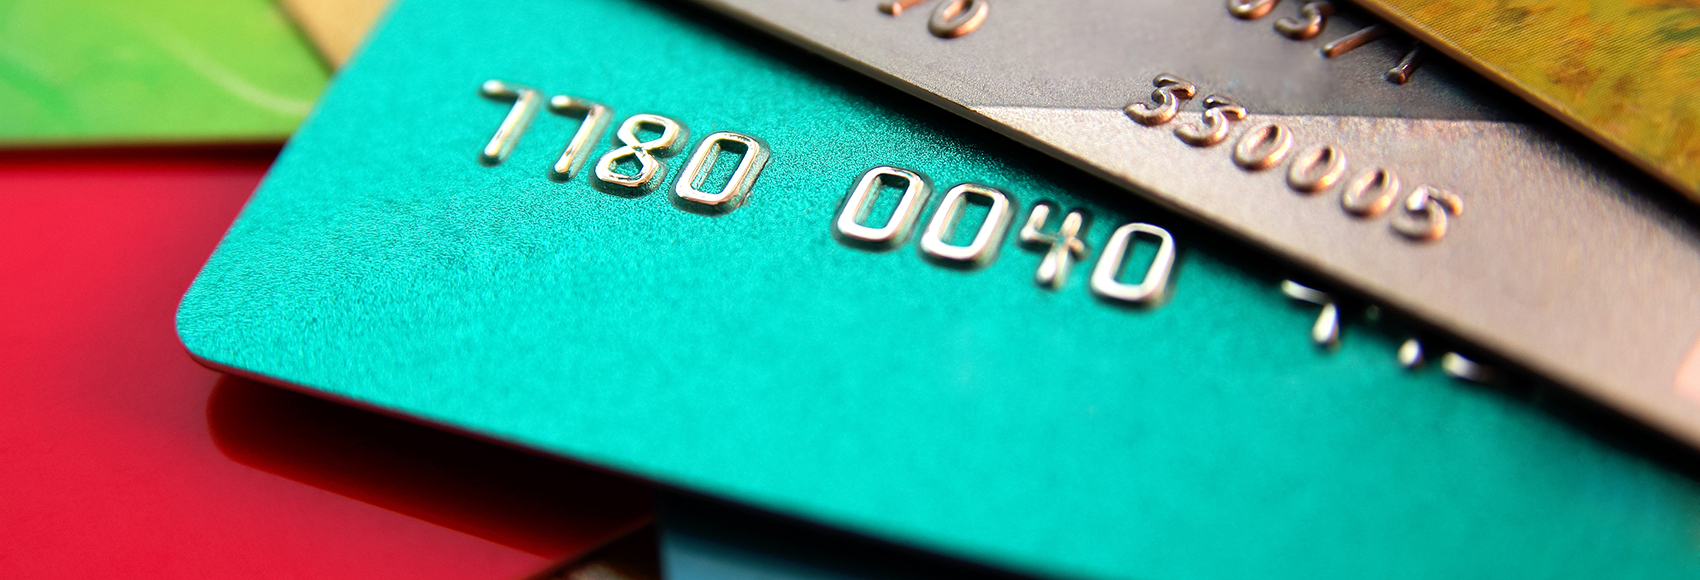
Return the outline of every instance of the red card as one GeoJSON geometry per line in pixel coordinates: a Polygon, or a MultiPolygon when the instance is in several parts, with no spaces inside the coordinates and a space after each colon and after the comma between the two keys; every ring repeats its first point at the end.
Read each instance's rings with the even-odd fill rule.
{"type": "Polygon", "coordinates": [[[0,539],[0,578],[517,578],[649,521],[651,492],[632,481],[207,371],[189,360],[173,333],[176,302],[268,166],[274,151],[123,150],[16,154],[0,162],[0,539]]]}

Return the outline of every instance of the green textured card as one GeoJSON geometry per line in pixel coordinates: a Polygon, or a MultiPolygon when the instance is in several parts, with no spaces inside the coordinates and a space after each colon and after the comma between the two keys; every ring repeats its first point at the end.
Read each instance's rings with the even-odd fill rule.
{"type": "MultiPolygon", "coordinates": [[[[1258,259],[1112,189],[862,81],[697,11],[633,0],[514,0],[495,5],[440,0],[405,0],[340,77],[290,145],[181,304],[178,329],[189,350],[209,364],[882,538],[1026,572],[1082,578],[1700,578],[1700,489],[1694,481],[1592,438],[1521,399],[1447,379],[1436,367],[1402,371],[1392,355],[1402,336],[1355,322],[1332,353],[1308,342],[1315,308],[1285,299],[1258,259]],[[717,217],[679,210],[663,190],[629,197],[590,187],[589,166],[568,183],[545,176],[579,121],[542,111],[504,164],[487,167],[477,157],[511,105],[479,95],[490,78],[612,106],[614,126],[633,113],[663,114],[689,126],[692,143],[717,129],[749,133],[771,144],[771,159],[743,207],[717,217]],[[833,239],[830,226],[857,175],[883,163],[923,171],[939,186],[922,222],[953,183],[998,185],[1018,199],[1018,221],[1041,198],[1096,214],[1085,240],[1095,250],[1059,291],[1033,283],[1041,256],[1006,239],[998,260],[980,270],[946,269],[918,256],[914,240],[888,253],[853,248],[833,239]],[[1182,247],[1167,303],[1146,309],[1115,306],[1087,291],[1088,273],[1114,227],[1135,220],[1168,226],[1182,247]]],[[[667,161],[677,175],[689,150],[667,161]]],[[[605,135],[593,155],[613,148],[605,135]]]]}
{"type": "Polygon", "coordinates": [[[221,0],[213,2],[158,0],[0,0],[0,129],[0,146],[83,144],[191,143],[281,141],[297,126],[326,82],[327,71],[270,0],[221,0]]]}

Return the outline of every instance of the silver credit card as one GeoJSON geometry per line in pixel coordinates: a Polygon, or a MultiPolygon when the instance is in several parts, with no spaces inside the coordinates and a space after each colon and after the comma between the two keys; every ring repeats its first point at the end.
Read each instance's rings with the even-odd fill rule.
{"type": "Polygon", "coordinates": [[[1665,189],[1546,122],[1450,62],[1423,62],[1423,50],[1367,21],[1268,0],[1039,3],[991,0],[799,1],[779,0],[697,0],[934,102],[1129,189],[1283,255],[1344,289],[1362,293],[1700,446],[1700,386],[1678,392],[1679,367],[1700,334],[1700,238],[1696,218],[1665,189]]]}

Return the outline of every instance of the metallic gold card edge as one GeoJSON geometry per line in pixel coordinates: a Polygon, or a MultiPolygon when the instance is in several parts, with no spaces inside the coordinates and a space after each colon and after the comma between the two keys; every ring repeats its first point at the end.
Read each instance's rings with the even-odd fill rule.
{"type": "Polygon", "coordinates": [[[1476,58],[1461,47],[1447,41],[1443,36],[1402,12],[1375,2],[1358,2],[1357,6],[1393,24],[1403,32],[1437,50],[1446,56],[1488,79],[1497,85],[1536,107],[1638,169],[1645,172],[1692,202],[1700,204],[1700,183],[1692,183],[1634,150],[1625,139],[1601,131],[1580,119],[1568,106],[1526,86],[1510,73],[1476,58]]]}
{"type": "Polygon", "coordinates": [[[1700,339],[1694,345],[1679,365],[1675,378],[1674,387],[1679,394],[1686,397],[1693,403],[1700,403],[1700,339]]]}
{"type": "Polygon", "coordinates": [[[368,32],[388,5],[390,0],[280,0],[281,5],[289,16],[305,34],[326,62],[333,68],[340,68],[358,47],[368,32]]]}

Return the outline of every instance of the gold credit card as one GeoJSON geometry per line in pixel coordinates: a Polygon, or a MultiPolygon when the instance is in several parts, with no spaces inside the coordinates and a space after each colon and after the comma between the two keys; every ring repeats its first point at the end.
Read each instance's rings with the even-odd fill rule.
{"type": "Polygon", "coordinates": [[[281,4],[289,15],[298,25],[328,63],[334,67],[340,67],[358,46],[368,30],[388,4],[390,0],[281,0],[281,4]]]}
{"type": "Polygon", "coordinates": [[[1512,90],[1696,200],[1700,202],[1700,0],[1498,0],[1491,2],[1456,0],[1358,0],[1362,6],[1512,90]]]}

